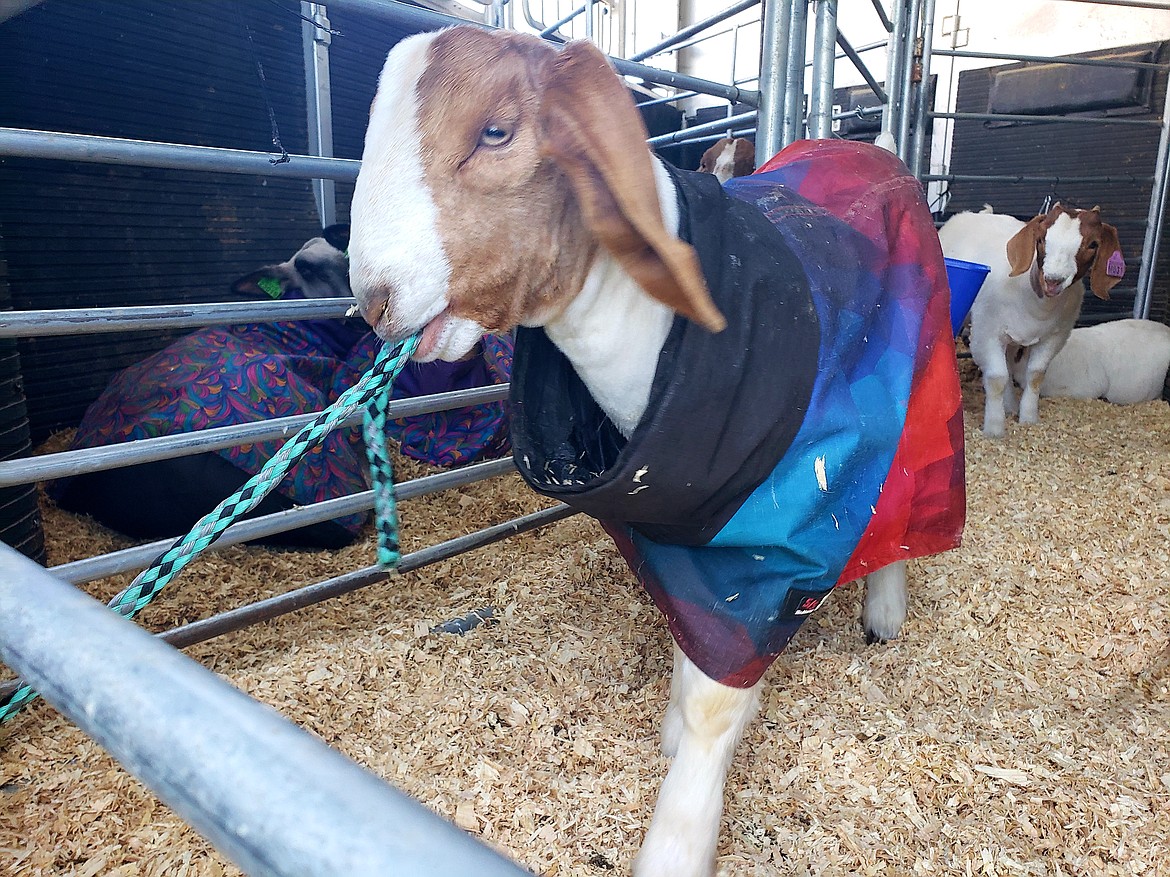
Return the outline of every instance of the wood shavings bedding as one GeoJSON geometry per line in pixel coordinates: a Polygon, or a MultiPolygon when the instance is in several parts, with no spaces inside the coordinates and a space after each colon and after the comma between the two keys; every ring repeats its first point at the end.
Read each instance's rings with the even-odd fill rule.
{"type": "MultiPolygon", "coordinates": [[[[867,648],[859,626],[860,590],[841,588],[768,673],[760,717],[750,726],[730,772],[720,862],[723,875],[1170,875],[1170,409],[1163,402],[1120,408],[1101,402],[1045,399],[1038,427],[1010,426],[1006,440],[992,443],[977,432],[981,402],[971,367],[965,364],[969,509],[964,548],[911,565],[911,616],[898,642],[867,648]]],[[[664,625],[596,524],[575,518],[189,650],[190,654],[348,755],[540,874],[581,875],[628,872],[666,768],[657,733],[668,695],[669,639],[664,625]],[[431,627],[490,605],[497,621],[459,636],[430,634],[431,627]]],[[[235,875],[239,873],[71,725],[42,705],[0,732],[0,872],[18,875],[235,875]]],[[[373,562],[373,539],[335,553],[235,547],[199,560],[147,610],[144,623],[157,630],[373,562]]],[[[402,504],[406,551],[543,507],[514,476],[402,504]]],[[[51,564],[61,563],[128,544],[94,524],[45,506],[51,564]]],[[[126,581],[95,582],[91,592],[108,598],[126,581]]],[[[399,460],[399,480],[423,474],[422,466],[399,460]]]]}

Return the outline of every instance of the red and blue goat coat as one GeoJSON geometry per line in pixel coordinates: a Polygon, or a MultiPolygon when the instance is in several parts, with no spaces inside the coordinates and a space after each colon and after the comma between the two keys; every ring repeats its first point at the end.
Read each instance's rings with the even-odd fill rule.
{"type": "Polygon", "coordinates": [[[711,175],[671,170],[681,199],[681,237],[696,248],[711,295],[730,325],[717,335],[676,317],[658,363],[647,411],[627,441],[605,416],[565,358],[539,329],[522,329],[517,336],[512,389],[514,459],[532,487],[599,518],[664,615],[680,647],[707,676],[733,686],[752,686],[834,587],[897,561],[949,550],[959,545],[965,514],[962,417],[943,256],[920,185],[897,158],[873,147],[838,140],[794,143],[749,177],[733,179],[723,189],[711,175]]]}

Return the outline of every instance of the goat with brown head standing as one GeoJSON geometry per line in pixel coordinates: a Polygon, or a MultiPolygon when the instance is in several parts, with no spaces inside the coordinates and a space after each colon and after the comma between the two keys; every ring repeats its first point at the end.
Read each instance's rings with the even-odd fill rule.
{"type": "Polygon", "coordinates": [[[906,616],[905,560],[956,546],[962,523],[961,410],[947,318],[943,261],[921,187],[894,155],[862,144],[826,143],[788,153],[808,163],[826,203],[814,204],[762,174],[721,186],[708,175],[672,169],[649,152],[644,126],[624,84],[594,45],[574,42],[560,51],[530,36],[462,27],[405,39],[389,53],[373,105],[352,206],[351,281],[361,313],[388,340],[421,333],[416,359],[459,359],[484,332],[519,327],[512,387],[514,457],[531,485],[601,518],[666,617],[677,647],[661,746],[673,759],[634,869],[640,877],[709,877],[714,871],[724,783],[736,744],[756,708],[762,673],[838,582],[868,577],[864,625],[871,640],[893,638],[906,616]],[[946,446],[902,462],[903,436],[925,432],[946,446]],[[909,538],[910,522],[927,522],[928,542],[909,538]],[[932,476],[914,481],[918,460],[929,456],[932,476]],[[930,510],[911,509],[931,481],[930,510]],[[878,520],[896,521],[897,528],[869,538],[878,520]],[[928,404],[911,388],[932,387],[928,404]]]}
{"type": "Polygon", "coordinates": [[[1006,414],[1018,410],[1010,371],[1015,368],[1025,377],[1018,403],[1019,423],[1038,423],[1039,393],[1049,364],[1065,344],[1082,308],[1086,277],[1094,294],[1105,301],[1125,272],[1116,228],[1102,221],[1098,206],[1086,211],[1058,204],[1024,223],[1012,216],[992,213],[990,207],[979,213],[960,213],[949,220],[938,232],[946,256],[987,265],[992,268],[971,308],[970,348],[982,373],[985,392],[984,434],[994,438],[1004,436],[1006,414]]]}

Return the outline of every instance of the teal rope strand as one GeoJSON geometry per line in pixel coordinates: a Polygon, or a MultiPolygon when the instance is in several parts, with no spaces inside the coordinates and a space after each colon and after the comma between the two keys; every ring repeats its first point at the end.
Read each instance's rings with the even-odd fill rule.
{"type": "MultiPolygon", "coordinates": [[[[372,367],[355,386],[344,392],[335,403],[290,438],[257,474],[248,480],[242,488],[198,521],[187,535],[178,540],[107,605],[125,618],[132,618],[145,608],[186,565],[220,537],[228,527],[261,502],[283,479],[297,462],[329,432],[359,410],[363,410],[363,427],[370,467],[378,534],[378,563],[385,569],[395,569],[400,558],[398,527],[392,470],[385,431],[392,382],[417,348],[420,336],[416,335],[393,347],[383,345],[372,367]]],[[[37,696],[30,686],[22,685],[6,699],[0,701],[0,724],[6,722],[37,696]]]]}

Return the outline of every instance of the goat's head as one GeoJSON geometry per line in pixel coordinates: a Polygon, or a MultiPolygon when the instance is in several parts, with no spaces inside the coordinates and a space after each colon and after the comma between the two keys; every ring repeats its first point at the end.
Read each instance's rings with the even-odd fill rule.
{"type": "Polygon", "coordinates": [[[705,151],[698,167],[699,172],[714,174],[721,183],[726,183],[730,178],[749,175],[755,170],[755,153],[753,143],[743,138],[722,138],[705,151]]]}
{"type": "Polygon", "coordinates": [[[396,338],[423,329],[416,359],[457,359],[471,348],[485,330],[502,331],[518,324],[539,325],[557,314],[578,291],[602,247],[651,295],[711,329],[722,328],[722,318],[709,299],[694,251],[664,228],[645,129],[631,97],[602,54],[588,42],[571,43],[560,52],[533,36],[458,27],[405,39],[389,52],[372,107],[360,172],[352,203],[351,279],[361,312],[382,338],[396,338]]]}
{"type": "Polygon", "coordinates": [[[348,297],[352,295],[348,278],[348,262],[344,252],[348,241],[348,226],[338,224],[325,229],[322,236],[309,239],[287,262],[263,267],[236,280],[230,288],[237,294],[249,297],[269,296],[275,298],[296,297],[295,289],[305,298],[348,297]]]}
{"type": "Polygon", "coordinates": [[[1028,222],[1007,244],[1007,255],[1011,270],[1010,276],[1017,276],[1033,268],[1033,289],[1039,297],[1055,297],[1071,285],[1089,275],[1091,289],[1097,297],[1108,300],[1110,291],[1119,281],[1124,270],[1116,227],[1102,222],[1099,207],[1083,210],[1064,207],[1058,202],[1045,214],[1038,215],[1028,222]]]}

